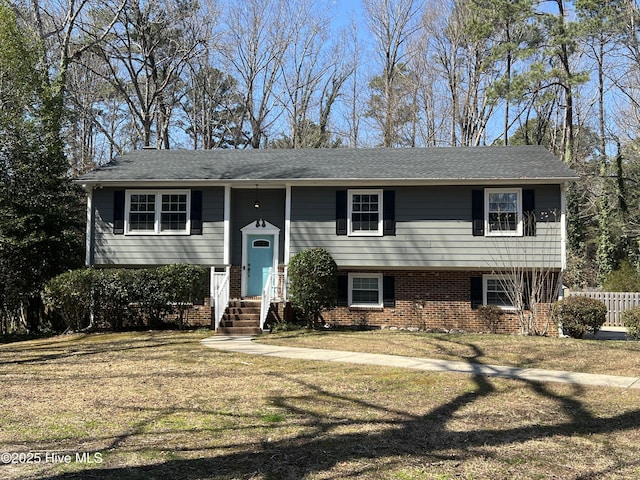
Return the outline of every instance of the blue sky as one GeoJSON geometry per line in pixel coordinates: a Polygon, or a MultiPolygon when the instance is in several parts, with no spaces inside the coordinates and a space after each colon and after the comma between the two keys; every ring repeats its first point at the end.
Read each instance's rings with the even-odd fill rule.
{"type": "Polygon", "coordinates": [[[352,18],[357,18],[360,22],[364,22],[362,0],[334,0],[330,3],[332,10],[335,12],[334,25],[339,28],[343,26],[348,25],[352,18]]]}

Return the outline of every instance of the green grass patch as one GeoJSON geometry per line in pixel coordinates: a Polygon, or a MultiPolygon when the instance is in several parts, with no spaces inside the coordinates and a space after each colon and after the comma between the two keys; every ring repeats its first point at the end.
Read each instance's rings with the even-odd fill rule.
{"type": "Polygon", "coordinates": [[[270,413],[264,413],[260,415],[261,420],[266,423],[278,423],[282,422],[286,419],[285,415],[284,415],[280,413],[268,412],[270,413]]]}

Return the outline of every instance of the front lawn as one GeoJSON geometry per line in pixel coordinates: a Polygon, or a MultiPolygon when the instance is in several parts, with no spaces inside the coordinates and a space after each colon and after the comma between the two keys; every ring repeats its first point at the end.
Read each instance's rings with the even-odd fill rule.
{"type": "MultiPolygon", "coordinates": [[[[591,478],[634,479],[640,477],[640,391],[550,384],[453,374],[291,360],[224,353],[203,347],[198,341],[212,332],[146,332],[139,333],[72,335],[0,345],[0,426],[0,460],[17,462],[0,464],[0,478],[107,479],[404,479],[591,478]]],[[[372,351],[389,349],[404,354],[416,354],[422,341],[424,354],[439,350],[455,358],[468,358],[485,363],[506,363],[489,344],[474,337],[456,337],[400,334],[370,335],[357,333],[342,340],[332,334],[301,336],[278,341],[297,342],[322,341],[324,347],[335,348],[337,342],[351,342],[351,348],[369,341],[372,351]]],[[[622,345],[629,345],[625,355],[638,366],[639,353],[633,342],[602,342],[598,355],[615,356],[622,345]]],[[[528,355],[536,366],[545,362],[531,346],[528,355]]],[[[553,339],[539,339],[553,344],[552,352],[562,345],[553,339]]],[[[591,358],[576,358],[576,364],[588,364],[591,358]]],[[[584,354],[590,357],[597,351],[590,347],[584,354]]],[[[519,337],[501,337],[504,344],[519,337]]],[[[264,336],[260,341],[274,341],[275,336],[264,336]]]]}
{"type": "Polygon", "coordinates": [[[510,335],[468,334],[433,334],[391,331],[387,330],[346,332],[300,330],[260,336],[258,341],[271,344],[388,354],[519,367],[524,368],[538,368],[627,376],[640,376],[640,341],[610,341],[510,335]]]}

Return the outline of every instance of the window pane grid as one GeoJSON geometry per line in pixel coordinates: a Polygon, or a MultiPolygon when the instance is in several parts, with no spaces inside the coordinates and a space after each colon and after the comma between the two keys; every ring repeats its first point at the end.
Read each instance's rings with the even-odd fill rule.
{"type": "Polygon", "coordinates": [[[161,231],[182,231],[186,229],[186,213],[161,213],[161,231]]]}
{"type": "Polygon", "coordinates": [[[374,291],[354,290],[352,294],[352,298],[353,304],[378,304],[378,292],[374,291]]]}
{"type": "Polygon", "coordinates": [[[162,199],[160,229],[162,231],[182,231],[186,230],[186,226],[187,218],[186,214],[187,210],[187,194],[163,194],[161,198],[162,199]]]}
{"type": "Polygon", "coordinates": [[[518,213],[518,192],[491,192],[488,196],[488,224],[490,232],[513,232],[517,231],[519,222],[518,213]]]}
{"type": "Polygon", "coordinates": [[[128,198],[128,223],[127,232],[138,233],[187,232],[188,222],[188,193],[173,192],[175,193],[152,192],[154,193],[131,193],[128,198]]]}
{"type": "Polygon", "coordinates": [[[379,304],[379,279],[376,277],[354,277],[352,281],[352,304],[356,305],[361,304],[379,304]]]}
{"type": "Polygon", "coordinates": [[[155,213],[130,213],[129,226],[130,231],[153,231],[155,228],[155,213]]]}
{"type": "Polygon", "coordinates": [[[513,307],[513,302],[509,291],[510,289],[510,285],[508,281],[497,279],[487,279],[486,293],[487,305],[494,305],[502,307],[513,307]]]}
{"type": "Polygon", "coordinates": [[[351,219],[352,231],[379,231],[379,194],[354,194],[352,197],[352,212],[351,219]]]}
{"type": "Polygon", "coordinates": [[[517,213],[507,213],[489,212],[489,225],[490,231],[516,231],[518,226],[517,213]]]}
{"type": "Polygon", "coordinates": [[[155,194],[138,194],[131,196],[130,203],[129,226],[129,231],[154,231],[155,227],[155,194]]]}

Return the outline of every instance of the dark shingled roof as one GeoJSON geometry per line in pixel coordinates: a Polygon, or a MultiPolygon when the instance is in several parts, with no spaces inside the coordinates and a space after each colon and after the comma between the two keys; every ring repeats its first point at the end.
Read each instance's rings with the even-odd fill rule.
{"type": "Polygon", "coordinates": [[[287,180],[319,182],[361,180],[413,181],[453,183],[457,181],[492,180],[535,180],[560,182],[577,178],[575,173],[542,146],[515,146],[503,147],[491,146],[487,147],[453,147],[393,149],[379,148],[227,150],[138,150],[121,156],[109,163],[80,177],[78,183],[182,182],[211,181],[215,182],[240,181],[283,182],[287,180]]]}

